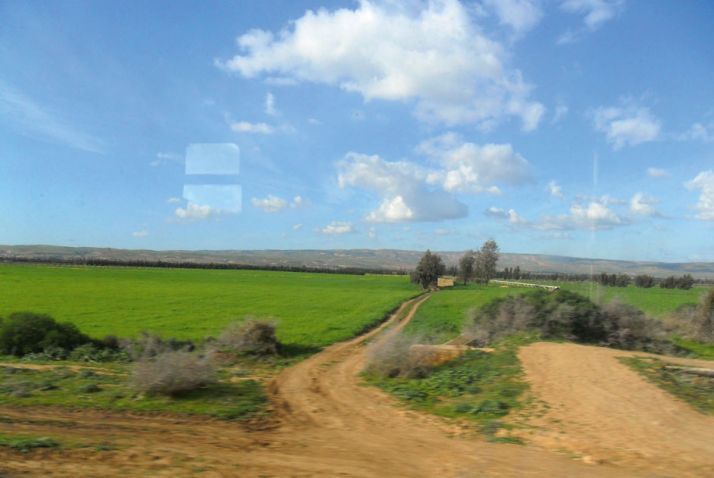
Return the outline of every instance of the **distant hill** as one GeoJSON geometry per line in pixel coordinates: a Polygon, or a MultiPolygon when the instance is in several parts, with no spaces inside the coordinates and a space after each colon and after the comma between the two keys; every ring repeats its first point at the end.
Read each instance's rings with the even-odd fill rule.
{"type": "MultiPolygon", "coordinates": [[[[423,251],[384,249],[310,250],[244,250],[164,251],[34,245],[18,246],[0,246],[0,260],[14,258],[54,261],[66,260],[154,261],[205,264],[226,264],[262,267],[302,267],[335,269],[358,268],[377,270],[411,270],[418,261],[423,251]]],[[[646,262],[579,258],[550,255],[502,253],[498,268],[519,266],[521,270],[539,273],[556,273],[587,274],[593,272],[640,274],[645,273],[660,277],[674,275],[690,274],[697,278],[714,278],[714,263],[695,262],[685,263],[646,262]]],[[[463,252],[444,251],[440,253],[448,264],[456,264],[463,252]]]]}

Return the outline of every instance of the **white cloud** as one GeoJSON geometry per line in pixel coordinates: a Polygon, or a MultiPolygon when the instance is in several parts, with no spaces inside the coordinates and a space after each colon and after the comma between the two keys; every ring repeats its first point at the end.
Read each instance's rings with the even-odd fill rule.
{"type": "Polygon", "coordinates": [[[468,212],[466,206],[455,199],[449,194],[441,190],[429,189],[426,181],[429,171],[406,161],[388,162],[379,157],[355,153],[348,153],[343,160],[338,163],[338,183],[341,188],[354,187],[369,190],[381,197],[382,201],[378,208],[367,215],[366,220],[374,222],[433,221],[462,217],[468,212]]]}
{"type": "Polygon", "coordinates": [[[688,131],[680,135],[678,139],[685,141],[691,140],[691,141],[714,142],[714,122],[708,124],[696,123],[693,124],[688,131]]]}
{"type": "Polygon", "coordinates": [[[632,146],[657,139],[660,133],[661,127],[660,121],[652,114],[648,108],[637,106],[625,100],[622,105],[617,107],[600,107],[594,110],[593,115],[594,125],[597,130],[605,134],[608,142],[617,150],[625,146],[632,146]]]}
{"type": "Polygon", "coordinates": [[[374,227],[370,227],[367,234],[370,239],[376,239],[377,237],[377,232],[375,228],[374,227]]]}
{"type": "Polygon", "coordinates": [[[529,163],[519,154],[515,152],[510,144],[488,144],[481,146],[473,143],[461,141],[458,136],[448,133],[426,141],[417,146],[417,151],[438,160],[443,169],[429,173],[428,181],[432,183],[439,182],[446,191],[453,192],[481,193],[483,192],[500,193],[495,183],[520,184],[528,180],[531,176],[529,163]]]}
{"type": "Polygon", "coordinates": [[[193,220],[203,220],[219,214],[219,211],[207,205],[201,205],[193,203],[189,203],[185,209],[180,207],[175,210],[175,216],[180,219],[193,220]]]}
{"type": "Polygon", "coordinates": [[[142,230],[138,231],[132,232],[132,236],[136,238],[143,238],[149,236],[149,235],[148,231],[144,230],[142,230]]]}
{"type": "Polygon", "coordinates": [[[490,207],[484,211],[484,214],[490,217],[501,219],[508,220],[508,222],[514,225],[524,225],[528,223],[528,221],[520,215],[513,209],[505,210],[500,208],[494,207],[490,207]]]}
{"type": "Polygon", "coordinates": [[[273,213],[278,212],[284,208],[289,207],[287,201],[281,198],[277,197],[273,195],[269,195],[263,199],[254,197],[251,200],[251,204],[255,207],[260,209],[267,213],[273,213]]]}
{"type": "Polygon", "coordinates": [[[548,184],[547,186],[547,190],[549,194],[553,197],[562,198],[563,196],[562,190],[560,184],[559,186],[555,180],[551,180],[548,184]]]}
{"type": "Polygon", "coordinates": [[[297,224],[293,224],[292,229],[295,230],[301,230],[303,228],[303,224],[299,223],[295,223],[297,224]]]}
{"type": "Polygon", "coordinates": [[[356,232],[351,222],[338,221],[334,221],[329,224],[323,228],[319,229],[319,232],[330,235],[338,235],[356,232]]]}
{"type": "Polygon", "coordinates": [[[503,219],[508,218],[508,214],[504,209],[495,207],[491,207],[487,208],[484,212],[485,215],[490,217],[501,218],[503,219]]]}
{"type": "Polygon", "coordinates": [[[714,170],[701,171],[695,178],[684,184],[689,190],[700,190],[700,196],[696,208],[698,211],[697,218],[703,220],[714,220],[714,170]]]}
{"type": "Polygon", "coordinates": [[[553,125],[561,121],[568,114],[569,110],[568,106],[561,103],[556,105],[551,122],[553,125]]]}
{"type": "Polygon", "coordinates": [[[654,205],[658,202],[656,199],[641,192],[636,192],[630,200],[630,210],[633,214],[645,216],[654,216],[659,215],[654,205]]]}
{"type": "Polygon", "coordinates": [[[312,125],[319,125],[323,123],[319,120],[315,118],[308,118],[308,123],[312,125]]]}
{"type": "Polygon", "coordinates": [[[171,197],[167,199],[167,203],[170,204],[176,204],[181,202],[182,201],[181,198],[175,197],[171,197]]]}
{"type": "Polygon", "coordinates": [[[271,116],[275,116],[279,115],[279,111],[277,109],[275,105],[275,96],[270,92],[266,94],[265,103],[265,108],[264,106],[265,113],[271,116]]]}
{"type": "Polygon", "coordinates": [[[605,204],[593,200],[585,205],[578,203],[571,205],[569,213],[555,216],[545,216],[531,226],[536,229],[547,231],[561,231],[578,229],[587,230],[606,230],[629,224],[628,220],[620,216],[605,204]]]}
{"type": "Polygon", "coordinates": [[[529,0],[484,0],[484,5],[493,10],[501,24],[509,26],[517,34],[522,34],[532,29],[539,23],[543,16],[539,1],[529,0]]]}
{"type": "Polygon", "coordinates": [[[4,118],[12,128],[21,134],[30,138],[51,143],[60,144],[82,151],[103,154],[105,149],[104,142],[98,138],[77,129],[66,120],[50,110],[43,107],[19,91],[0,81],[0,119],[4,118]]]}
{"type": "Polygon", "coordinates": [[[256,123],[252,123],[245,121],[239,121],[231,124],[231,129],[236,132],[240,133],[261,134],[271,134],[274,132],[274,128],[266,123],[260,122],[256,123]]]}
{"type": "Polygon", "coordinates": [[[655,178],[662,178],[669,177],[669,173],[667,170],[658,168],[651,167],[647,169],[647,172],[648,176],[655,178]]]}
{"type": "MultiPolygon", "coordinates": [[[[500,44],[488,38],[472,20],[469,9],[457,0],[432,0],[418,10],[412,2],[376,2],[364,0],[354,9],[309,11],[278,33],[256,29],[248,31],[237,39],[242,53],[218,65],[250,79],[269,73],[288,80],[326,84],[360,94],[365,100],[414,101],[414,113],[423,121],[448,125],[475,124],[486,129],[511,116],[521,118],[523,130],[535,130],[545,110],[544,105],[529,99],[531,87],[524,81],[520,72],[506,65],[509,55],[500,44]]],[[[528,15],[512,14],[508,21],[523,28],[529,24],[528,15]]]]}
{"type": "Polygon", "coordinates": [[[306,201],[299,195],[298,195],[293,198],[293,199],[290,205],[291,208],[300,208],[306,205],[306,201]]]}
{"type": "Polygon", "coordinates": [[[561,10],[567,13],[581,15],[583,16],[583,28],[575,31],[569,30],[558,38],[557,43],[561,44],[570,43],[578,40],[586,32],[593,32],[600,28],[603,24],[613,19],[622,12],[624,5],[624,0],[563,0],[560,5],[561,10]]]}

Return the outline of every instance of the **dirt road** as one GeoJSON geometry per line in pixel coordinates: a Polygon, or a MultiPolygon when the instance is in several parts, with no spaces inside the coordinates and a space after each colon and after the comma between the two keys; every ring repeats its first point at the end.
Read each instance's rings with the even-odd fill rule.
{"type": "MultiPolygon", "coordinates": [[[[714,476],[714,417],[704,415],[644,379],[638,374],[618,361],[618,357],[644,354],[565,343],[537,343],[520,350],[519,356],[525,369],[533,394],[547,405],[542,406],[543,416],[528,420],[537,428],[524,436],[530,441],[555,450],[568,450],[590,461],[609,462],[623,467],[651,472],[663,476],[714,476]]],[[[705,361],[667,358],[668,361],[695,366],[707,366],[705,361]]]]}
{"type": "Polygon", "coordinates": [[[24,455],[0,449],[0,476],[107,476],[302,477],[547,477],[658,476],[647,472],[640,473],[630,468],[586,464],[563,454],[536,447],[489,443],[473,436],[464,436],[461,429],[438,418],[404,410],[390,397],[376,389],[362,385],[359,376],[365,360],[365,342],[387,327],[405,325],[428,296],[409,301],[382,327],[353,340],[332,346],[280,374],[269,388],[278,420],[271,428],[252,430],[234,423],[186,418],[145,416],[93,411],[67,411],[55,409],[17,409],[0,407],[0,432],[46,434],[95,443],[110,441],[120,447],[113,451],[96,451],[92,449],[46,450],[24,455]],[[395,323],[406,307],[409,311],[400,324],[395,323]]]}

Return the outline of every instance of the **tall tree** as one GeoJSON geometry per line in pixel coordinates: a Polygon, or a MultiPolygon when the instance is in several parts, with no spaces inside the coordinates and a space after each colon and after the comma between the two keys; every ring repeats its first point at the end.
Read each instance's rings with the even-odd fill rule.
{"type": "Polygon", "coordinates": [[[459,262],[459,272],[465,284],[473,278],[474,272],[474,267],[475,261],[474,252],[470,250],[464,253],[459,262]]]}
{"type": "Polygon", "coordinates": [[[475,269],[476,276],[483,281],[487,283],[496,275],[496,267],[499,257],[499,249],[497,243],[493,240],[489,240],[484,243],[476,254],[475,269]]]}
{"type": "Polygon", "coordinates": [[[440,256],[431,252],[430,250],[427,250],[420,260],[412,276],[412,281],[420,284],[425,289],[436,285],[438,277],[444,274],[446,268],[440,256]]]}

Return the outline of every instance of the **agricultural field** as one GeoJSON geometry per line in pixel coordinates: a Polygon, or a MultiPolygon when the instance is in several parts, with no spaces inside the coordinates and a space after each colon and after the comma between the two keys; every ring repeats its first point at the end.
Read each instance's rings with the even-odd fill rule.
{"type": "Polygon", "coordinates": [[[214,270],[105,267],[70,267],[35,265],[0,265],[0,317],[16,311],[27,311],[49,314],[57,320],[75,323],[82,332],[96,338],[112,335],[120,337],[135,337],[145,330],[166,337],[195,340],[217,335],[228,324],[248,316],[273,319],[277,323],[278,339],[285,344],[307,348],[321,347],[352,337],[382,319],[386,313],[420,291],[405,276],[328,274],[235,270],[214,270]]]}

